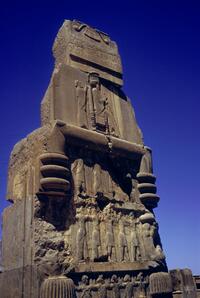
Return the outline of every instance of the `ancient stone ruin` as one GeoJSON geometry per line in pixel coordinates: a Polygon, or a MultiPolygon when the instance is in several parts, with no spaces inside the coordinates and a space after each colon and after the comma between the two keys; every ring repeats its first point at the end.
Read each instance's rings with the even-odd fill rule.
{"type": "Polygon", "coordinates": [[[196,297],[196,289],[190,270],[168,272],[165,257],[159,235],[158,225],[153,211],[159,201],[159,197],[156,193],[156,178],[153,173],[151,149],[144,145],[142,134],[137,124],[131,102],[123,90],[123,77],[121,61],[116,44],[108,35],[85,24],[77,21],[65,21],[57,34],[53,47],[55,66],[50,83],[41,105],[41,127],[16,144],[11,154],[9,166],[7,199],[14,204],[4,210],[3,219],[2,272],[0,276],[0,298],[82,298],[99,297],[103,298],[164,297],[196,297]]]}

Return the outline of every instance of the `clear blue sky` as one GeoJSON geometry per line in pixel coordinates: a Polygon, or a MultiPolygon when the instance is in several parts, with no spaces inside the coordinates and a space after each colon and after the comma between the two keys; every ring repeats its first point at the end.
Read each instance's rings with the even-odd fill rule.
{"type": "Polygon", "coordinates": [[[0,111],[0,212],[6,205],[5,196],[6,190],[7,168],[10,151],[15,143],[32,131],[40,126],[40,103],[48,84],[54,63],[51,52],[53,41],[56,34],[64,19],[78,19],[108,33],[118,44],[123,63],[125,84],[123,89],[131,99],[135,109],[137,120],[144,134],[145,143],[153,148],[154,166],[154,171],[157,177],[158,192],[161,198],[159,205],[155,212],[160,226],[160,232],[169,268],[191,268],[195,274],[200,274],[200,142],[199,134],[200,124],[200,1],[154,1],[144,0],[104,1],[58,1],[1,1],[0,18],[1,45],[0,49],[1,65],[0,80],[1,84],[0,93],[1,106],[0,111]]]}

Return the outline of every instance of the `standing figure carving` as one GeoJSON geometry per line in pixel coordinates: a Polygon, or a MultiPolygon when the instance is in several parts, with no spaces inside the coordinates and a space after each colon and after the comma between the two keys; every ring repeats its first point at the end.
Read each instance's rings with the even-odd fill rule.
{"type": "Polygon", "coordinates": [[[142,272],[141,272],[137,275],[136,279],[135,284],[137,287],[136,293],[136,297],[141,298],[146,298],[146,286],[147,282],[145,280],[142,272]]]}
{"type": "Polygon", "coordinates": [[[96,103],[98,99],[99,91],[99,78],[97,73],[91,72],[88,77],[87,96],[89,111],[89,117],[90,125],[90,129],[95,130],[96,130],[96,103]]]}
{"type": "Polygon", "coordinates": [[[139,243],[137,235],[136,223],[134,222],[133,221],[131,226],[130,241],[130,260],[133,262],[138,260],[140,256],[139,245],[139,243]]]}
{"type": "Polygon", "coordinates": [[[148,223],[144,223],[142,226],[143,236],[144,246],[146,254],[146,256],[151,258],[153,255],[155,251],[155,248],[153,239],[151,231],[151,225],[148,223]]]}
{"type": "Polygon", "coordinates": [[[116,136],[120,135],[119,134],[116,130],[118,131],[117,127],[117,123],[114,118],[115,118],[114,115],[109,98],[104,94],[100,94],[102,93],[100,81],[99,76],[99,74],[94,72],[90,72],[88,77],[87,94],[87,100],[89,112],[89,117],[90,129],[95,130],[102,132],[106,134],[110,134],[116,136]]]}
{"type": "Polygon", "coordinates": [[[85,176],[84,163],[83,159],[76,159],[72,165],[72,169],[71,169],[73,174],[74,180],[74,190],[76,198],[78,196],[85,197],[86,195],[86,185],[85,176]]]}
{"type": "Polygon", "coordinates": [[[101,192],[102,194],[101,189],[101,166],[97,163],[95,163],[93,170],[93,191],[95,196],[98,196],[101,192]]]}
{"type": "Polygon", "coordinates": [[[82,291],[81,298],[92,298],[91,288],[89,284],[89,280],[87,275],[83,275],[81,281],[81,287],[82,291]]]}
{"type": "Polygon", "coordinates": [[[108,259],[108,261],[114,260],[114,250],[115,246],[113,230],[113,221],[111,219],[108,219],[107,223],[106,221],[106,236],[105,234],[106,238],[105,240],[106,244],[106,248],[108,259]]]}
{"type": "Polygon", "coordinates": [[[107,298],[107,287],[105,283],[105,281],[103,277],[103,275],[99,275],[99,277],[97,279],[98,295],[99,298],[107,298]]]}
{"type": "Polygon", "coordinates": [[[80,215],[78,219],[78,223],[79,227],[77,232],[76,245],[77,255],[77,259],[81,261],[82,260],[86,259],[88,256],[87,240],[86,237],[85,216],[80,215]]]}
{"type": "Polygon", "coordinates": [[[120,284],[116,275],[112,275],[111,280],[112,294],[112,298],[119,298],[121,297],[120,292],[120,284]]]}
{"type": "Polygon", "coordinates": [[[134,283],[131,280],[131,279],[130,275],[126,274],[128,275],[125,275],[124,279],[125,285],[124,294],[124,298],[132,298],[133,296],[134,283]]]}
{"type": "Polygon", "coordinates": [[[98,219],[94,219],[93,223],[92,240],[92,259],[93,261],[97,259],[98,259],[99,256],[100,244],[101,246],[100,237],[99,220],[98,219]]]}
{"type": "Polygon", "coordinates": [[[105,113],[105,122],[107,125],[107,132],[111,135],[116,136],[114,137],[119,137],[120,133],[119,134],[119,129],[118,124],[115,118],[112,104],[111,103],[111,98],[109,97],[104,97],[105,113]]]}
{"type": "Polygon", "coordinates": [[[155,255],[154,260],[159,262],[163,262],[165,259],[165,255],[160,245],[156,245],[155,251],[155,255]]]}
{"type": "Polygon", "coordinates": [[[78,107],[77,116],[78,125],[83,128],[88,128],[88,118],[87,111],[88,109],[87,104],[86,87],[83,87],[81,82],[77,80],[75,82],[76,91],[77,107],[78,107]]]}
{"type": "Polygon", "coordinates": [[[125,260],[125,256],[127,255],[127,242],[126,238],[125,231],[124,223],[122,219],[120,219],[119,222],[119,234],[118,238],[119,252],[119,261],[121,262],[125,260]]]}

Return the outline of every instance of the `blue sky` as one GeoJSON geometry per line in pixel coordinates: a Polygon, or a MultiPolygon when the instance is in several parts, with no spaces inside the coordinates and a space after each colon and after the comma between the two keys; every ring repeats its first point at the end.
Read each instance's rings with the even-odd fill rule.
{"type": "Polygon", "coordinates": [[[199,136],[200,120],[200,1],[151,1],[147,0],[101,1],[36,1],[2,1],[0,13],[1,40],[0,55],[1,53],[0,92],[1,105],[0,114],[0,212],[6,205],[5,197],[6,193],[7,167],[10,152],[15,143],[32,131],[40,126],[40,103],[48,84],[54,64],[51,49],[56,34],[64,19],[78,19],[108,33],[118,44],[123,64],[125,85],[124,90],[131,99],[135,110],[138,123],[144,134],[145,143],[153,149],[154,171],[157,177],[158,194],[162,198],[155,212],[160,226],[160,232],[169,268],[191,268],[194,274],[200,274],[200,197],[199,193],[200,163],[200,140],[199,136]]]}

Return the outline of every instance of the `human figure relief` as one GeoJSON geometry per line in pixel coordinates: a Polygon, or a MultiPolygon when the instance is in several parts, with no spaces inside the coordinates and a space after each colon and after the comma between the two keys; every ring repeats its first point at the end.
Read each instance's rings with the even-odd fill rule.
{"type": "Polygon", "coordinates": [[[79,227],[77,232],[76,243],[77,259],[81,261],[81,260],[85,260],[88,256],[88,251],[87,244],[86,233],[85,220],[86,220],[85,216],[81,215],[80,215],[78,219],[78,223],[79,227]]]}
{"type": "Polygon", "coordinates": [[[125,232],[124,223],[122,219],[120,219],[119,222],[119,232],[118,239],[119,255],[119,261],[121,262],[125,260],[125,256],[127,255],[127,242],[125,232]]]}
{"type": "Polygon", "coordinates": [[[87,275],[83,275],[81,281],[81,286],[79,287],[82,291],[82,293],[80,297],[83,298],[92,298],[92,294],[91,292],[92,288],[89,284],[89,280],[87,275]]]}
{"type": "Polygon", "coordinates": [[[141,272],[137,275],[135,283],[136,286],[137,284],[136,297],[141,298],[146,298],[146,287],[147,283],[146,280],[145,280],[142,272],[141,272]]]}
{"type": "Polygon", "coordinates": [[[96,130],[96,103],[98,95],[99,85],[99,78],[97,73],[91,72],[88,77],[87,94],[88,105],[89,113],[89,120],[90,126],[89,128],[93,130],[96,130]]]}
{"type": "Polygon", "coordinates": [[[126,274],[124,278],[125,287],[124,292],[124,298],[132,298],[133,296],[134,283],[131,280],[131,279],[130,275],[126,274]]]}
{"type": "Polygon", "coordinates": [[[97,282],[98,293],[98,297],[101,298],[107,298],[107,285],[105,283],[105,279],[104,281],[103,275],[99,275],[99,277],[98,277],[96,282],[97,282]]]}
{"type": "Polygon", "coordinates": [[[115,246],[113,230],[113,223],[112,219],[108,219],[106,222],[106,234],[105,236],[106,250],[108,258],[108,261],[110,261],[114,260],[114,250],[115,246]]]}
{"type": "Polygon", "coordinates": [[[109,124],[107,108],[108,102],[107,98],[103,96],[102,98],[100,94],[99,93],[99,97],[97,97],[96,108],[96,117],[97,129],[101,130],[102,129],[107,135],[109,132],[109,124]]]}
{"type": "Polygon", "coordinates": [[[154,251],[151,256],[153,260],[157,261],[161,261],[161,262],[165,259],[165,255],[161,247],[159,240],[158,228],[158,224],[155,222],[153,222],[150,226],[150,235],[153,240],[154,246],[154,251]]]}
{"type": "Polygon", "coordinates": [[[135,222],[132,222],[131,226],[130,241],[130,259],[132,262],[136,261],[140,258],[139,243],[137,235],[136,224],[135,222]]]}
{"type": "Polygon", "coordinates": [[[150,233],[152,238],[154,242],[154,246],[155,245],[158,239],[157,238],[159,237],[158,232],[158,225],[155,221],[151,224],[150,229],[150,233]]]}
{"type": "Polygon", "coordinates": [[[101,190],[101,166],[97,163],[95,163],[93,170],[93,192],[95,196],[97,196],[101,194],[102,193],[101,190]]]}
{"type": "Polygon", "coordinates": [[[76,96],[78,109],[77,116],[78,125],[83,128],[88,128],[88,121],[87,108],[88,110],[87,103],[87,99],[86,92],[87,88],[82,86],[82,84],[80,81],[76,80],[75,82],[76,92],[76,96]]]}
{"type": "Polygon", "coordinates": [[[108,261],[115,261],[116,257],[115,246],[115,242],[113,230],[113,218],[115,215],[113,211],[113,205],[114,204],[110,203],[103,209],[103,213],[101,219],[104,221],[105,225],[105,243],[106,255],[108,259],[108,261]]]}
{"type": "Polygon", "coordinates": [[[76,197],[78,196],[82,197],[86,197],[86,185],[85,176],[84,163],[83,159],[76,159],[72,165],[72,172],[74,180],[74,192],[76,197]]]}
{"type": "Polygon", "coordinates": [[[105,94],[101,95],[101,88],[99,76],[96,72],[90,72],[88,78],[87,95],[87,99],[89,110],[89,115],[90,129],[95,130],[97,130],[106,134],[110,134],[118,137],[118,133],[116,133],[117,125],[117,124],[114,118],[113,111],[110,104],[109,100],[105,94]]]}
{"type": "Polygon", "coordinates": [[[153,239],[151,231],[151,225],[148,223],[144,223],[142,226],[142,230],[143,236],[144,246],[147,257],[150,257],[151,258],[155,251],[155,248],[153,239]]]}
{"type": "Polygon", "coordinates": [[[104,102],[105,108],[105,120],[107,124],[108,134],[113,135],[111,136],[119,137],[120,134],[119,131],[118,125],[116,120],[115,117],[113,108],[110,96],[106,97],[104,95],[105,100],[105,104],[104,102]]]}
{"type": "Polygon", "coordinates": [[[153,258],[155,261],[162,262],[166,258],[164,253],[160,245],[156,245],[155,250],[155,254],[153,258]]]}
{"type": "Polygon", "coordinates": [[[98,259],[99,255],[99,251],[101,243],[100,240],[100,236],[99,221],[98,219],[94,219],[93,222],[92,240],[92,259],[93,261],[97,259],[98,259]]]}
{"type": "Polygon", "coordinates": [[[120,284],[116,275],[112,275],[111,280],[112,296],[112,298],[119,298],[121,297],[120,292],[120,284]]]}
{"type": "Polygon", "coordinates": [[[131,181],[131,191],[129,196],[129,200],[132,202],[139,204],[141,204],[141,200],[140,202],[139,197],[137,193],[137,181],[134,179],[133,179],[131,174],[129,173],[128,172],[127,176],[131,181]]]}

